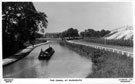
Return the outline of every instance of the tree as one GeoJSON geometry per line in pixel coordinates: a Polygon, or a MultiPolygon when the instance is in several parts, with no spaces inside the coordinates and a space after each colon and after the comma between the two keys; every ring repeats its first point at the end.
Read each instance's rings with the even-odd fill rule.
{"type": "Polygon", "coordinates": [[[93,29],[88,29],[82,32],[80,32],[80,35],[84,37],[102,37],[111,32],[107,30],[104,30],[104,29],[100,31],[96,31],[93,29]]]}
{"type": "Polygon", "coordinates": [[[7,52],[11,52],[16,51],[24,46],[24,44],[26,41],[30,41],[30,43],[33,43],[35,39],[35,33],[39,30],[38,27],[39,24],[42,24],[42,28],[46,28],[48,22],[46,18],[47,18],[46,14],[45,14],[42,12],[38,12],[35,8],[32,2],[3,2],[2,5],[2,23],[3,45],[3,53],[5,56],[7,52]]]}
{"type": "Polygon", "coordinates": [[[73,37],[74,38],[79,36],[78,31],[77,29],[69,28],[69,29],[63,32],[62,31],[61,37],[69,37],[69,38],[73,37]]]}
{"type": "Polygon", "coordinates": [[[84,37],[85,35],[85,33],[84,32],[80,32],[81,37],[84,37]]]}

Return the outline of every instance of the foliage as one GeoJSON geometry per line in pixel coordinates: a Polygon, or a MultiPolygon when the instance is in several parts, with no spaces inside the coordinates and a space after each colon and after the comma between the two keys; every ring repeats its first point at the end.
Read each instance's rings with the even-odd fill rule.
{"type": "Polygon", "coordinates": [[[128,57],[125,55],[121,55],[116,53],[100,50],[98,50],[94,52],[93,55],[93,60],[92,58],[94,65],[97,67],[93,67],[93,71],[95,71],[87,77],[98,78],[132,78],[133,76],[133,58],[128,57]]]}
{"type": "Polygon", "coordinates": [[[3,56],[6,57],[11,54],[15,52],[21,48],[23,48],[23,44],[27,41],[31,41],[29,42],[33,44],[33,43],[35,39],[35,35],[39,29],[38,28],[39,24],[43,23],[42,24],[41,27],[44,28],[48,27],[47,26],[47,18],[46,20],[47,16],[44,13],[40,12],[37,11],[34,6],[32,2],[2,2],[2,23],[3,45],[3,56]],[[8,51],[8,55],[7,53],[8,51]]]}
{"type": "Polygon", "coordinates": [[[78,31],[78,30],[73,28],[69,28],[69,29],[61,33],[61,37],[69,37],[69,38],[73,37],[74,38],[79,36],[78,31]]]}
{"type": "Polygon", "coordinates": [[[46,32],[45,37],[54,38],[60,38],[58,37],[65,38],[65,37],[72,38],[79,37],[78,30],[73,28],[70,28],[62,32],[58,33],[47,33],[46,32]]]}
{"type": "Polygon", "coordinates": [[[104,30],[104,29],[100,31],[96,31],[93,29],[88,29],[82,32],[80,32],[80,35],[83,37],[102,37],[111,32],[107,30],[104,30]]]}

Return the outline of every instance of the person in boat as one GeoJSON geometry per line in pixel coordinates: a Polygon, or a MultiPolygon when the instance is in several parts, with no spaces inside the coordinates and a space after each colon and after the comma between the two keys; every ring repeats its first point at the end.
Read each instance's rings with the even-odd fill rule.
{"type": "Polygon", "coordinates": [[[42,56],[44,51],[42,49],[42,47],[40,52],[42,56]]]}
{"type": "Polygon", "coordinates": [[[41,47],[41,52],[43,52],[42,48],[41,47]]]}

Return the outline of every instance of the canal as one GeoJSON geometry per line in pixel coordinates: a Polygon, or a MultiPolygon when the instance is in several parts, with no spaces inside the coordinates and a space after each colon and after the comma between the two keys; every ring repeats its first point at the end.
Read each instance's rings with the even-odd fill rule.
{"type": "Polygon", "coordinates": [[[89,74],[92,72],[92,62],[88,59],[84,58],[86,57],[81,56],[75,52],[64,46],[58,45],[60,44],[56,42],[58,41],[51,41],[51,43],[50,44],[42,45],[34,49],[29,55],[15,63],[14,63],[3,68],[3,77],[6,78],[84,78],[89,74]],[[55,52],[49,61],[43,60],[39,60],[38,57],[39,54],[41,49],[45,50],[46,49],[50,46],[52,46],[54,48],[55,52]]]}

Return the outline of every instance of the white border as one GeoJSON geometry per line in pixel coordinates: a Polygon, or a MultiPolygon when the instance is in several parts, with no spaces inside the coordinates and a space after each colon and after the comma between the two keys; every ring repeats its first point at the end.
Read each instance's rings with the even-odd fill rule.
{"type": "Polygon", "coordinates": [[[5,1],[6,3],[6,1],[19,2],[25,2],[23,1],[27,2],[31,1],[32,2],[134,2],[135,0],[0,0],[4,2],[5,1]]]}
{"type": "MultiPolygon", "coordinates": [[[[1,7],[2,3],[0,3],[0,65],[1,63],[0,70],[0,74],[2,74],[2,5],[1,7]]],[[[2,75],[0,75],[0,82],[1,84],[2,76],[2,75]]]]}
{"type": "MultiPolygon", "coordinates": [[[[15,78],[14,78],[11,84],[55,84],[53,83],[58,84],[77,84],[75,83],[80,84],[121,84],[120,80],[125,79],[127,78],[15,78]],[[80,80],[80,79],[83,81],[77,81],[63,82],[59,82],[55,81],[53,82],[49,80],[53,80],[51,79],[56,80],[60,80],[58,79],[63,80],[77,79],[80,80]]],[[[24,3],[24,1],[29,2],[27,1],[36,2],[133,2],[134,6],[133,13],[133,23],[135,23],[135,0],[19,0],[19,1],[23,1],[24,3]]],[[[7,84],[4,80],[2,76],[3,72],[2,74],[2,44],[1,46],[2,42],[2,20],[1,3],[0,4],[0,13],[1,11],[0,16],[1,14],[0,21],[0,28],[1,26],[0,31],[0,65],[1,63],[0,72],[0,84],[7,84]]],[[[132,78],[128,78],[126,79],[129,80],[131,79],[132,81],[130,82],[129,83],[127,82],[123,84],[131,84],[135,83],[135,81],[133,77],[133,81],[132,78]]],[[[16,1],[18,2],[18,0],[0,0],[2,1],[0,2],[12,1],[16,1]]],[[[133,24],[133,29],[134,27],[135,28],[135,24],[133,24]]],[[[134,33],[135,33],[135,29],[134,29],[134,33]]],[[[134,38],[135,40],[135,37],[134,38]]]]}

